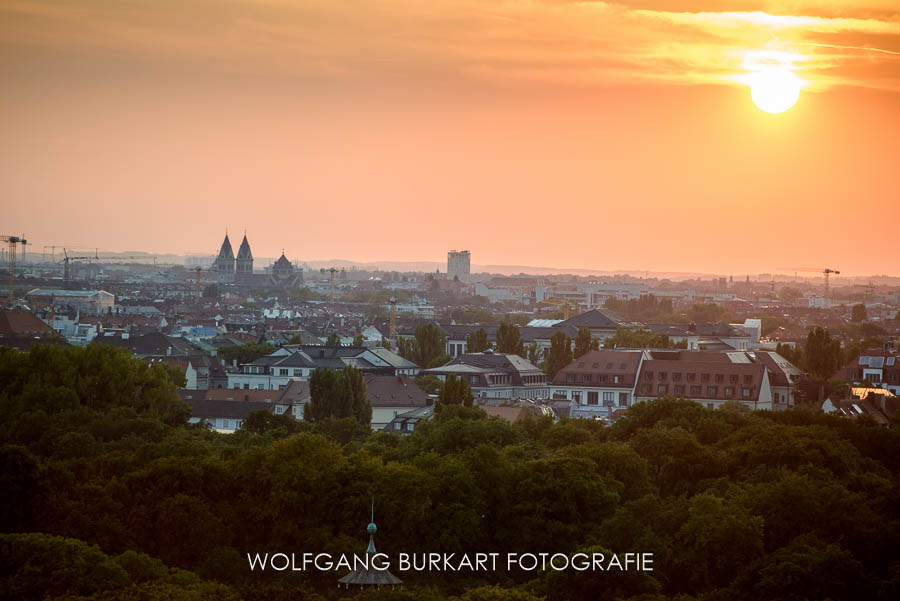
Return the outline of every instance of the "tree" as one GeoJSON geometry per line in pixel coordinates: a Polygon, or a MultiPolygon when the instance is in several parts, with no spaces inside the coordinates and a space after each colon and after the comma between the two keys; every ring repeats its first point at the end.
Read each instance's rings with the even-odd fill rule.
{"type": "Polygon", "coordinates": [[[359,347],[363,346],[364,342],[363,335],[359,334],[354,337],[353,344],[353,346],[358,347],[359,347]]]}
{"type": "Polygon", "coordinates": [[[581,326],[578,331],[575,341],[574,357],[578,358],[593,350],[599,350],[599,341],[592,338],[590,330],[587,326],[581,326]]]}
{"type": "Polygon", "coordinates": [[[445,362],[446,337],[441,329],[433,324],[427,324],[416,327],[413,340],[398,338],[398,354],[424,368],[434,366],[435,362],[440,365],[445,362]]]}
{"type": "Polygon", "coordinates": [[[603,346],[606,349],[629,348],[652,348],[657,349],[678,348],[687,349],[687,340],[683,339],[677,343],[672,342],[668,335],[662,334],[653,335],[651,332],[644,330],[634,330],[627,328],[618,328],[616,334],[606,339],[603,346]]]}
{"type": "Polygon", "coordinates": [[[571,349],[571,339],[561,331],[557,331],[551,338],[551,345],[549,350],[546,364],[548,381],[552,381],[560,370],[567,366],[572,361],[573,357],[571,349]]]}
{"type": "Polygon", "coordinates": [[[363,424],[370,425],[372,412],[371,405],[367,399],[365,381],[362,372],[352,366],[348,366],[339,371],[326,368],[318,368],[311,374],[309,382],[310,392],[310,400],[304,411],[304,421],[318,423],[330,418],[344,419],[351,416],[363,424]]]}
{"type": "Polygon", "coordinates": [[[438,398],[439,403],[445,405],[463,405],[467,407],[472,407],[474,400],[474,396],[468,384],[464,378],[453,375],[449,375],[440,390],[438,398]]]}
{"type": "Polygon", "coordinates": [[[467,346],[467,352],[472,353],[478,353],[482,352],[490,347],[487,333],[484,328],[480,328],[470,333],[466,340],[467,346]]]}
{"type": "Polygon", "coordinates": [[[821,381],[829,380],[841,367],[841,345],[839,340],[831,338],[828,330],[816,326],[808,335],[803,351],[805,361],[803,367],[821,381]]]}
{"type": "Polygon", "coordinates": [[[866,306],[861,303],[853,306],[852,309],[851,321],[858,322],[862,322],[868,320],[866,306]]]}
{"type": "Polygon", "coordinates": [[[240,364],[244,364],[251,363],[259,358],[270,354],[275,351],[275,347],[268,344],[247,343],[242,345],[234,345],[222,347],[218,349],[217,356],[228,362],[236,360],[240,364]]]}
{"type": "Polygon", "coordinates": [[[710,323],[719,322],[725,320],[729,317],[728,311],[723,307],[714,303],[696,303],[688,309],[687,315],[689,319],[696,323],[710,323]]]}
{"type": "Polygon", "coordinates": [[[338,333],[334,332],[327,337],[325,343],[326,346],[341,346],[341,339],[338,333]]]}
{"type": "Polygon", "coordinates": [[[539,355],[538,346],[536,342],[532,342],[527,348],[527,358],[533,365],[537,365],[539,360],[539,355]]]}
{"type": "Polygon", "coordinates": [[[507,354],[517,354],[524,357],[525,355],[524,344],[521,338],[518,326],[505,321],[502,321],[496,333],[497,345],[497,352],[507,354]]]}
{"type": "Polygon", "coordinates": [[[382,336],[381,343],[380,343],[382,347],[388,349],[388,350],[392,350],[392,346],[390,342],[386,337],[382,336]]]}

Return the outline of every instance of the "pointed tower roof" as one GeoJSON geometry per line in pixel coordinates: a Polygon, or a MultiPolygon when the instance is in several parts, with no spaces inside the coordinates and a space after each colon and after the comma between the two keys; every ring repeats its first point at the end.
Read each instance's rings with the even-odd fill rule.
{"type": "Polygon", "coordinates": [[[232,260],[234,259],[234,255],[230,241],[227,232],[225,238],[219,251],[218,258],[223,259],[232,260]]]}
{"type": "Polygon", "coordinates": [[[237,257],[239,259],[253,259],[249,243],[245,234],[239,249],[237,257]]]}
{"type": "Polygon", "coordinates": [[[275,262],[274,266],[278,268],[289,268],[293,266],[286,257],[284,253],[282,253],[279,259],[275,262]]]}
{"type": "Polygon", "coordinates": [[[339,579],[339,583],[343,584],[348,588],[352,585],[357,585],[361,587],[375,585],[375,586],[390,585],[402,585],[402,580],[396,577],[386,569],[381,570],[375,569],[372,565],[372,556],[376,554],[374,538],[377,528],[374,522],[374,498],[372,501],[370,522],[367,527],[366,530],[369,535],[369,543],[366,552],[370,560],[370,564],[368,569],[361,568],[354,570],[345,576],[339,579]]]}

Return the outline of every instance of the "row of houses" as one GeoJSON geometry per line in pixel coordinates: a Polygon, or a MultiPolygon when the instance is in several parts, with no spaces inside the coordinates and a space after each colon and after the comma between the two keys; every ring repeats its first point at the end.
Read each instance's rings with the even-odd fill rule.
{"type": "MultiPolygon", "coordinates": [[[[277,415],[287,415],[297,420],[303,420],[305,408],[310,401],[309,381],[291,379],[286,386],[280,389],[247,389],[217,388],[205,390],[180,389],[179,393],[192,412],[191,423],[202,422],[219,431],[230,432],[241,428],[249,415],[254,411],[265,410],[277,415]]],[[[417,410],[428,414],[433,405],[433,400],[406,375],[382,375],[366,374],[365,379],[367,398],[372,407],[372,430],[382,430],[388,427],[398,415],[417,410]]]]}
{"type": "Polygon", "coordinates": [[[786,410],[795,405],[793,385],[804,377],[803,372],[776,353],[769,351],[732,351],[728,352],[653,350],[602,350],[588,353],[577,359],[559,372],[550,385],[551,398],[555,401],[568,401],[571,417],[612,417],[616,410],[626,408],[638,402],[669,396],[692,399],[711,409],[716,409],[728,402],[737,402],[751,409],[786,410]]]}

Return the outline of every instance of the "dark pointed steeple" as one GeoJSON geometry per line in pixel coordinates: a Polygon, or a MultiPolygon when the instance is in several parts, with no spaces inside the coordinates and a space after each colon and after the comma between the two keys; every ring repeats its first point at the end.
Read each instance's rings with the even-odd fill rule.
{"type": "Polygon", "coordinates": [[[245,233],[241,244],[238,251],[236,262],[237,272],[246,273],[252,273],[253,269],[253,257],[247,237],[245,233]]]}

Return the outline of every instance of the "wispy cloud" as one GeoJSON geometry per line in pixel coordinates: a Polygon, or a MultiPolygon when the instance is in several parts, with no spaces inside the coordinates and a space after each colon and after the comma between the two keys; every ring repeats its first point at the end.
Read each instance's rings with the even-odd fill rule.
{"type": "Polygon", "coordinates": [[[350,82],[404,81],[410,86],[433,80],[510,85],[555,85],[592,86],[648,82],[678,84],[740,84],[748,52],[773,52],[791,58],[791,65],[814,90],[842,84],[900,90],[900,16],[890,11],[891,4],[876,0],[852,9],[839,2],[793,2],[798,14],[766,12],[771,3],[730,1],[726,12],[707,10],[712,2],[697,2],[693,12],[671,10],[676,3],[663,1],[575,2],[544,0],[496,3],[483,0],[370,0],[350,4],[329,1],[233,0],[212,4],[195,0],[162,0],[153,3],[124,5],[114,0],[45,1],[41,0],[11,0],[0,7],[0,43],[6,47],[42,47],[65,55],[117,53],[145,63],[161,63],[163,70],[207,66],[217,72],[237,71],[258,74],[311,76],[350,82]]]}

